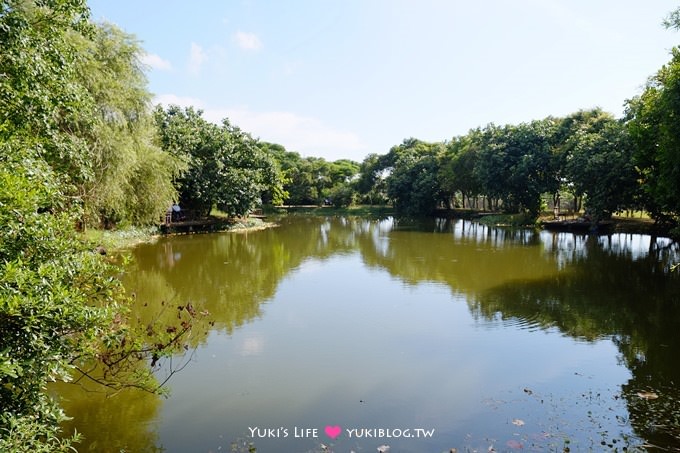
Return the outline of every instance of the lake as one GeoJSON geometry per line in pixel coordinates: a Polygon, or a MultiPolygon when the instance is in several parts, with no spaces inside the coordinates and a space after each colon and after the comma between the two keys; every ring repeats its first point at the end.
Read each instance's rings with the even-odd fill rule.
{"type": "Polygon", "coordinates": [[[57,385],[67,413],[76,418],[65,426],[86,435],[80,451],[180,452],[256,451],[261,452],[376,452],[390,447],[389,452],[510,451],[655,450],[680,449],[680,272],[670,270],[680,259],[680,247],[669,239],[631,234],[600,236],[492,228],[471,221],[438,219],[425,221],[291,216],[279,219],[279,226],[261,231],[163,237],[155,243],[137,246],[123,281],[136,298],[135,314],[141,322],[163,323],[175,315],[174,306],[190,303],[211,321],[191,332],[186,353],[164,361],[156,373],[161,381],[173,370],[168,399],[131,390],[113,396],[75,385],[57,385]]]}

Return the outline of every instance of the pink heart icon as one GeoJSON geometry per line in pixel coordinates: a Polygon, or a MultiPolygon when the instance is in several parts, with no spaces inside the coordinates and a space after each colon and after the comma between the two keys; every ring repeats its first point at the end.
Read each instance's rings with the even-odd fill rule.
{"type": "Polygon", "coordinates": [[[329,425],[325,427],[325,431],[326,435],[332,439],[333,439],[337,438],[341,433],[341,427],[337,425],[333,426],[329,425]]]}

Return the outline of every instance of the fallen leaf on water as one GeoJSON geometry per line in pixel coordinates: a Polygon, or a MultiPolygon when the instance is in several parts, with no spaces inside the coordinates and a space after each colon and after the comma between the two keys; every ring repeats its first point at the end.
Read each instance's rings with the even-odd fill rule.
{"type": "Polygon", "coordinates": [[[659,397],[657,393],[651,392],[639,391],[641,392],[637,392],[637,396],[638,396],[641,398],[649,400],[656,399],[659,397]]]}
{"type": "Polygon", "coordinates": [[[506,444],[509,448],[516,449],[521,449],[523,448],[523,444],[515,440],[508,440],[506,443],[506,444]]]}
{"type": "Polygon", "coordinates": [[[523,420],[519,419],[513,419],[511,423],[517,426],[521,426],[525,425],[525,422],[523,420]]]}

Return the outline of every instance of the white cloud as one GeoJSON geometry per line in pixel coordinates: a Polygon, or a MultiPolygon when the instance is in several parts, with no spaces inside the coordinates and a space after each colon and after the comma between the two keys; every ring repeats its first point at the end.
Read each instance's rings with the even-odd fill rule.
{"type": "Polygon", "coordinates": [[[188,107],[192,106],[198,109],[202,109],[204,103],[200,99],[172,94],[163,94],[154,97],[153,102],[155,104],[161,104],[166,107],[172,105],[176,105],[180,107],[188,107]]]}
{"type": "Polygon", "coordinates": [[[258,333],[253,333],[243,339],[239,347],[240,351],[240,355],[245,356],[256,356],[261,355],[264,350],[265,346],[265,339],[258,333]]]}
{"type": "Polygon", "coordinates": [[[361,161],[367,153],[368,146],[364,144],[358,135],[352,132],[335,129],[317,118],[301,116],[291,112],[274,111],[270,112],[256,112],[243,107],[234,109],[206,109],[204,116],[207,120],[218,123],[224,118],[229,118],[230,122],[262,140],[280,144],[290,151],[296,151],[305,156],[323,157],[329,161],[345,158],[361,161]]]}
{"type": "Polygon", "coordinates": [[[260,50],[263,46],[261,41],[257,35],[253,33],[239,31],[235,33],[234,38],[237,44],[241,49],[255,51],[260,50]]]}
{"type": "Polygon", "coordinates": [[[164,70],[171,70],[172,66],[170,62],[155,54],[145,53],[141,56],[140,60],[143,64],[148,66],[153,69],[164,70]]]}
{"type": "Polygon", "coordinates": [[[200,73],[201,67],[207,60],[207,55],[201,46],[193,42],[191,44],[189,60],[188,67],[190,73],[194,75],[198,75],[200,73]]]}
{"type": "Polygon", "coordinates": [[[203,117],[207,120],[216,124],[221,124],[224,118],[228,118],[231,124],[237,126],[254,137],[266,141],[283,145],[287,150],[299,152],[302,156],[322,157],[330,161],[341,159],[350,159],[361,162],[368,153],[368,147],[356,133],[337,129],[316,118],[303,116],[290,112],[275,111],[263,112],[253,111],[246,107],[232,108],[210,108],[200,99],[169,94],[164,94],[155,97],[154,102],[165,106],[176,105],[183,107],[192,106],[203,111],[203,117]]]}

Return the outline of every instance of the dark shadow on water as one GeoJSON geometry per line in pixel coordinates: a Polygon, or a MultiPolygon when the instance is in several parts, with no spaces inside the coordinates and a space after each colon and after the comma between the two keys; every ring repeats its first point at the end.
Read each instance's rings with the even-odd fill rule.
{"type": "Polygon", "coordinates": [[[638,436],[645,440],[649,448],[680,450],[680,361],[678,357],[680,346],[680,282],[677,273],[669,275],[662,254],[670,253],[677,258],[677,246],[653,248],[650,253],[637,259],[631,259],[631,251],[612,249],[608,239],[591,237],[586,242],[585,253],[575,259],[558,274],[552,277],[538,280],[509,282],[483,292],[470,304],[474,314],[488,320],[501,319],[509,323],[517,322],[544,329],[556,328],[565,335],[587,341],[610,338],[620,351],[620,359],[632,373],[632,378],[622,386],[621,394],[626,398],[631,425],[638,436]]]}

